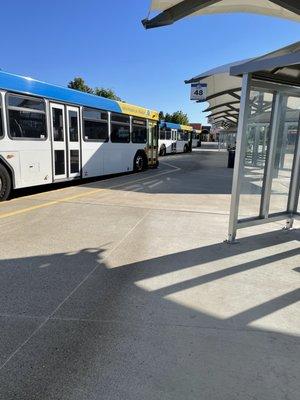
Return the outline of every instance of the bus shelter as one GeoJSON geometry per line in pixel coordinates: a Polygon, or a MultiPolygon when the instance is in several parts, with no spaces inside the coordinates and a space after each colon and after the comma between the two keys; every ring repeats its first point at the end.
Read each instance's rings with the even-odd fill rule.
{"type": "Polygon", "coordinates": [[[299,219],[300,148],[300,42],[263,56],[231,67],[230,72],[231,76],[242,78],[242,82],[235,164],[232,190],[228,242],[235,241],[237,229],[279,220],[286,220],[285,228],[292,228],[294,219],[299,219]]]}
{"type": "MultiPolygon", "coordinates": [[[[231,66],[229,76],[241,78],[241,90],[232,90],[229,94],[227,87],[225,93],[219,92],[215,104],[210,105],[210,111],[214,111],[213,120],[229,121],[233,118],[227,107],[224,114],[219,102],[224,101],[224,95],[230,94],[229,105],[235,109],[239,104],[236,155],[231,202],[228,242],[235,241],[237,229],[273,221],[286,219],[286,229],[291,228],[295,218],[299,218],[300,145],[299,140],[300,88],[300,42],[269,54],[231,66]],[[237,102],[233,103],[233,96],[237,102]]],[[[151,0],[148,18],[141,21],[146,29],[169,25],[185,17],[210,14],[239,12],[254,13],[288,19],[300,23],[300,0],[151,0]],[[150,18],[151,11],[157,14],[150,18]]]]}
{"type": "Polygon", "coordinates": [[[300,79],[300,42],[299,42],[258,58],[224,65],[205,72],[185,81],[187,84],[202,83],[207,85],[207,101],[209,105],[203,112],[210,112],[208,118],[214,130],[218,130],[221,147],[236,147],[236,158],[233,182],[228,239],[229,243],[235,240],[237,229],[273,221],[286,219],[286,228],[292,227],[294,218],[299,218],[299,170],[300,166],[299,155],[300,79]]]}

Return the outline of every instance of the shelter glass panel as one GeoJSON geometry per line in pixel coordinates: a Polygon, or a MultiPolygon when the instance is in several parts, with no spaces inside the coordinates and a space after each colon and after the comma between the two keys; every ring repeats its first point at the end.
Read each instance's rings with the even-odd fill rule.
{"type": "Polygon", "coordinates": [[[272,181],[270,203],[269,213],[271,213],[287,211],[289,191],[292,173],[296,145],[299,135],[300,102],[300,97],[288,96],[283,96],[280,123],[278,127],[278,131],[276,145],[276,151],[272,173],[273,171],[272,181]]]}
{"type": "Polygon", "coordinates": [[[246,153],[244,161],[244,165],[241,183],[241,190],[239,212],[239,219],[259,216],[262,192],[266,162],[266,156],[268,147],[272,106],[273,104],[273,94],[262,90],[251,90],[249,106],[250,108],[246,131],[246,153]]]}

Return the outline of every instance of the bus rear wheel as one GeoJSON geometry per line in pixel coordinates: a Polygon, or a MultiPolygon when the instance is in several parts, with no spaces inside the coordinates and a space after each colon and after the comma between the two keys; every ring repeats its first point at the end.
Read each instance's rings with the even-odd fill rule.
{"type": "Polygon", "coordinates": [[[143,152],[139,152],[134,156],[133,168],[135,172],[140,172],[146,169],[147,167],[147,160],[145,154],[141,153],[143,152]]]}
{"type": "Polygon", "coordinates": [[[9,196],[11,192],[12,185],[11,180],[11,178],[7,170],[4,166],[0,164],[0,201],[6,201],[9,196]]]}

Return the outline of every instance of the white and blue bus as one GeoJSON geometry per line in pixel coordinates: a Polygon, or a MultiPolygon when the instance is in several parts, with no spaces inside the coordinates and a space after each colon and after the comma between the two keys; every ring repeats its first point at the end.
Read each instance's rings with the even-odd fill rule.
{"type": "Polygon", "coordinates": [[[158,112],[66,88],[49,84],[32,79],[0,71],[0,200],[8,199],[12,189],[21,188],[83,178],[143,170],[148,167],[155,167],[159,164],[157,160],[158,142],[158,112]]]}
{"type": "Polygon", "coordinates": [[[177,153],[186,153],[192,151],[192,133],[193,129],[191,126],[161,121],[159,127],[159,140],[158,144],[159,150],[159,155],[164,156],[168,154],[177,153]]]}
{"type": "Polygon", "coordinates": [[[201,141],[201,130],[193,129],[191,136],[192,138],[192,148],[195,148],[200,147],[201,141]]]}

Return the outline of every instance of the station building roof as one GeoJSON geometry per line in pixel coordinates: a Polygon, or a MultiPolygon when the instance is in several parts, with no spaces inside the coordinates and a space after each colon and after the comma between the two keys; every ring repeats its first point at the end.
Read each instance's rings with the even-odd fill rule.
{"type": "Polygon", "coordinates": [[[150,7],[150,12],[161,12],[151,19],[144,19],[142,22],[145,28],[148,29],[172,24],[178,20],[188,16],[204,15],[222,13],[227,13],[238,12],[259,14],[282,18],[300,22],[300,0],[212,0],[152,0],[150,7]]]}

